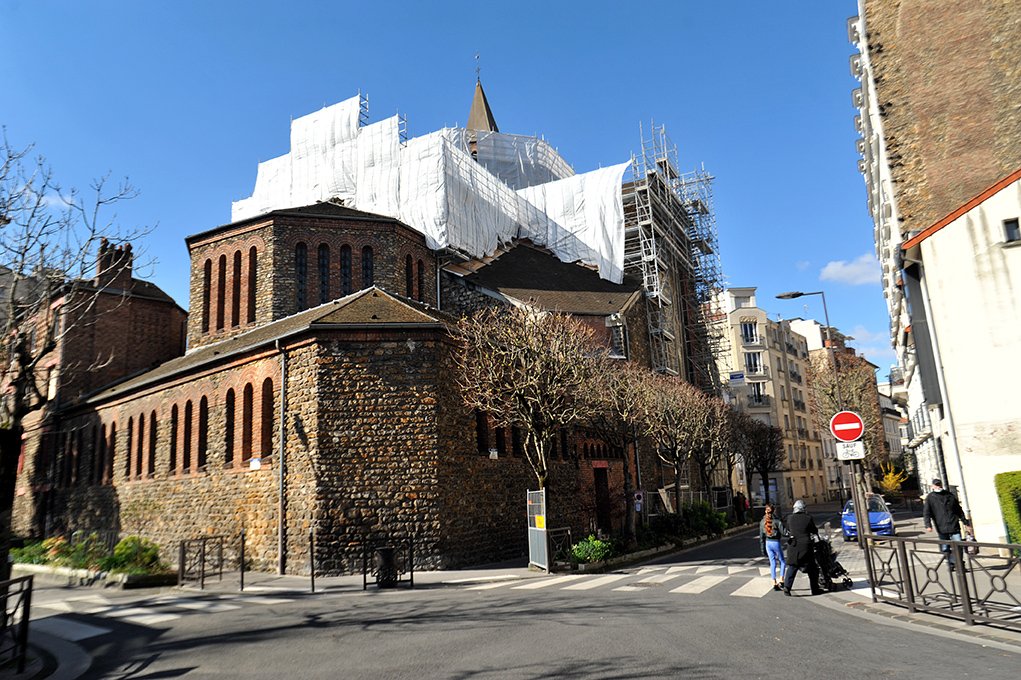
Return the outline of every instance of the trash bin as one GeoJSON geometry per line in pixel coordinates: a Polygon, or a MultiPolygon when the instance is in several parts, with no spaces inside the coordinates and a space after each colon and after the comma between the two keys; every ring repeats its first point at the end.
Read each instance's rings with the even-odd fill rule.
{"type": "Polygon", "coordinates": [[[379,547],[375,551],[376,583],[378,588],[393,588],[397,586],[398,580],[398,570],[396,560],[396,556],[397,548],[390,546],[379,547]]]}

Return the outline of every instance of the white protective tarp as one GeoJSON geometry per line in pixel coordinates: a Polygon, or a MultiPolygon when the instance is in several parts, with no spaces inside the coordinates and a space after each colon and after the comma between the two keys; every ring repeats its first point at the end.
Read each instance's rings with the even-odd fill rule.
{"type": "Polygon", "coordinates": [[[253,197],[233,203],[232,219],[236,221],[279,209],[302,206],[338,197],[359,210],[395,217],[424,234],[431,248],[453,247],[476,257],[486,256],[516,238],[526,238],[549,249],[565,262],[580,262],[597,267],[602,277],[619,283],[622,277],[624,230],[621,183],[626,164],[577,175],[550,145],[538,138],[448,128],[409,141],[402,146],[396,117],[359,129],[359,97],[353,98],[291,122],[291,153],[260,164],[253,197]],[[471,135],[475,135],[477,160],[470,152],[471,135]]]}

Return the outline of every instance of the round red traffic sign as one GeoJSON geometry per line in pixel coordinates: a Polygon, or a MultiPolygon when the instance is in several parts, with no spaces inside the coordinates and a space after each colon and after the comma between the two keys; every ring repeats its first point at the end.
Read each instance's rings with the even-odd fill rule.
{"type": "Polygon", "coordinates": [[[849,411],[841,411],[832,417],[830,424],[831,431],[835,438],[843,442],[854,442],[861,438],[864,432],[864,424],[862,419],[857,413],[849,411]]]}

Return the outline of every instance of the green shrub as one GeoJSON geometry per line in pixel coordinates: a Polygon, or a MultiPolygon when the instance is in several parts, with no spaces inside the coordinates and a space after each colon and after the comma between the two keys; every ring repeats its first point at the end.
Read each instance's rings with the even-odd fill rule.
{"type": "Polygon", "coordinates": [[[602,541],[598,539],[592,534],[588,538],[574,545],[572,548],[573,555],[576,562],[597,562],[602,561],[612,556],[614,551],[613,544],[608,541],[602,541]]]}
{"type": "Polygon", "coordinates": [[[159,561],[159,546],[146,539],[130,535],[118,543],[113,554],[105,557],[100,562],[100,568],[107,571],[135,574],[155,573],[161,571],[165,571],[169,568],[159,561]]]}
{"type": "Polygon", "coordinates": [[[1021,543],[1021,471],[1013,471],[995,475],[994,482],[997,492],[1007,534],[1007,542],[1012,543],[1021,543]]]}

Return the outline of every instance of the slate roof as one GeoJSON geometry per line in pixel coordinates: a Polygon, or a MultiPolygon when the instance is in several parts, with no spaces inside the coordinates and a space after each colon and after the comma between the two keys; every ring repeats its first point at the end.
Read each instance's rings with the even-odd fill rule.
{"type": "Polygon", "coordinates": [[[99,402],[204,366],[230,360],[245,353],[299,333],[340,326],[355,328],[362,327],[390,328],[409,325],[436,326],[448,322],[446,315],[421,303],[398,296],[378,288],[372,287],[259,327],[214,344],[206,345],[100,391],[86,399],[87,403],[99,402]]]}
{"type": "Polygon", "coordinates": [[[640,284],[628,280],[619,285],[600,278],[597,272],[583,266],[563,262],[550,253],[523,244],[519,244],[463,278],[467,283],[475,287],[486,289],[523,302],[531,301],[543,309],[581,315],[609,315],[623,310],[635,296],[640,294],[640,284]]]}

